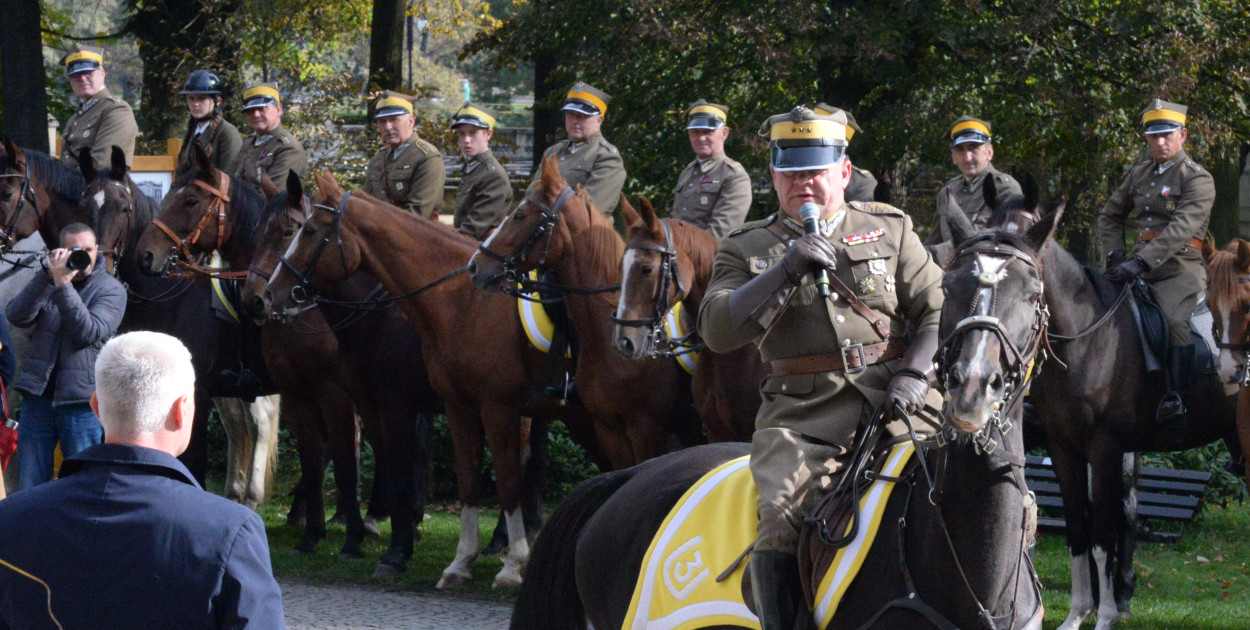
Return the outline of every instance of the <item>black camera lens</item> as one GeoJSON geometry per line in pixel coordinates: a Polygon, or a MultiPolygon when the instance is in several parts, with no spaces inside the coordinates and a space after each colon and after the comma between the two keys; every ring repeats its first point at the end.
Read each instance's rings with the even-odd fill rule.
{"type": "Polygon", "coordinates": [[[69,254],[66,263],[66,267],[71,270],[82,271],[86,270],[91,264],[91,258],[89,253],[80,247],[73,247],[69,249],[69,254]]]}

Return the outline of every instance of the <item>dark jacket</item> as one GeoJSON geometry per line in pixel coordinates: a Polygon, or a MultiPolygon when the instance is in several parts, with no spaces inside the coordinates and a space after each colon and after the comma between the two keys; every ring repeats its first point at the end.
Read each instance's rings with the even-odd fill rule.
{"type": "Polygon", "coordinates": [[[71,282],[60,288],[56,288],[50,275],[45,272],[36,274],[22,291],[12,299],[5,312],[13,326],[34,328],[27,356],[13,385],[18,390],[31,395],[43,395],[55,367],[56,377],[53,406],[88,402],[95,389],[94,365],[100,349],[115,333],[122,320],[127,301],[126,290],[120,282],[105,272],[98,270],[81,283],[71,282]]]}
{"type": "MultiPolygon", "coordinates": [[[[59,479],[10,496],[0,510],[0,558],[47,582],[52,594],[52,609],[63,628],[285,628],[280,588],[273,578],[264,526],[258,515],[245,507],[203,491],[184,466],[166,452],[129,445],[107,444],[94,446],[66,460],[59,479]]],[[[46,591],[37,583],[10,570],[0,568],[0,628],[42,629],[55,627],[48,618],[46,591]]]]}
{"type": "Polygon", "coordinates": [[[7,322],[2,318],[0,318],[0,380],[2,380],[6,389],[11,386],[16,369],[16,356],[14,351],[12,339],[8,327],[7,322]]]}

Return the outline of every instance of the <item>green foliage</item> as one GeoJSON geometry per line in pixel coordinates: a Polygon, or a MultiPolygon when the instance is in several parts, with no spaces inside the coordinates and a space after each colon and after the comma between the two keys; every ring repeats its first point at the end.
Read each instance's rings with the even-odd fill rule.
{"type": "Polygon", "coordinates": [[[1212,479],[1207,488],[1204,500],[1204,509],[1216,504],[1227,505],[1231,499],[1240,502],[1245,500],[1247,496],[1245,485],[1242,479],[1234,475],[1224,467],[1230,460],[1230,454],[1223,440],[1208,445],[1183,451],[1160,453],[1142,453],[1142,466],[1155,466],[1168,468],[1206,471],[1212,473],[1212,479]]]}

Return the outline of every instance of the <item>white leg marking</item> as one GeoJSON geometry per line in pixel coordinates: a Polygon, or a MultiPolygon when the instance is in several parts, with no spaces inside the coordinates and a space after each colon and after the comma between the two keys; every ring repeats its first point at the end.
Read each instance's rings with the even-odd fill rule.
{"type": "Polygon", "coordinates": [[[1119,617],[1118,608],[1115,599],[1112,571],[1108,561],[1108,553],[1099,546],[1094,546],[1092,554],[1096,567],[1099,584],[1099,603],[1096,630],[1110,630],[1115,624],[1119,617]]]}
{"type": "Polygon", "coordinates": [[[480,543],[478,528],[480,513],[480,508],[476,506],[463,506],[461,514],[460,538],[455,559],[444,571],[435,588],[442,589],[453,587],[470,581],[472,577],[470,569],[478,554],[480,543]]]}
{"type": "Polygon", "coordinates": [[[518,507],[514,512],[505,512],[505,519],[509,543],[509,548],[501,570],[495,577],[494,586],[519,586],[523,580],[521,574],[528,558],[529,548],[522,516],[522,508],[518,507]]]}
{"type": "Polygon", "coordinates": [[[1080,626],[1082,621],[1093,611],[1093,601],[1089,570],[1090,557],[1088,552],[1080,555],[1074,556],[1070,559],[1071,577],[1071,597],[1070,612],[1066,620],[1056,630],[1077,630],[1080,626]]]}

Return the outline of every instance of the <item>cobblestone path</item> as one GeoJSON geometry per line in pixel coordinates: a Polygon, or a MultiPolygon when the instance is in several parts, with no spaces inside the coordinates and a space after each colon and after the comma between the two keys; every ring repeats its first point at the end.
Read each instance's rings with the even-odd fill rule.
{"type": "Polygon", "coordinates": [[[507,628],[512,606],[506,604],[358,585],[315,585],[280,579],[285,616],[290,630],[354,630],[377,629],[433,630],[501,630],[507,628]]]}

